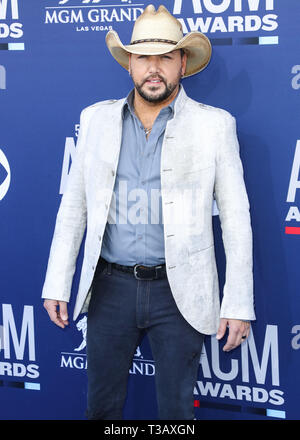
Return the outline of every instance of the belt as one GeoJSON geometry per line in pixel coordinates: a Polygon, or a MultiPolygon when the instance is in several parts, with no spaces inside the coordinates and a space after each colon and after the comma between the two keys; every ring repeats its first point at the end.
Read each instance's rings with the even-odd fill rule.
{"type": "Polygon", "coordinates": [[[139,264],[132,266],[121,265],[117,263],[112,263],[108,262],[102,257],[100,257],[102,261],[114,268],[123,272],[132,273],[136,279],[141,280],[151,280],[164,278],[167,276],[166,271],[166,264],[163,264],[155,266],[146,266],[139,264]]]}

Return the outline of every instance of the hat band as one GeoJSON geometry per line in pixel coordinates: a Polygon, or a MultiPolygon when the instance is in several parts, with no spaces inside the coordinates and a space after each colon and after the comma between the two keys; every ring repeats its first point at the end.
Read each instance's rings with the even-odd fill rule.
{"type": "Polygon", "coordinates": [[[148,39],[134,40],[134,41],[130,43],[130,45],[134,45],[139,43],[152,42],[160,42],[170,44],[176,45],[178,42],[176,41],[164,39],[159,39],[156,38],[152,39],[148,39]]]}

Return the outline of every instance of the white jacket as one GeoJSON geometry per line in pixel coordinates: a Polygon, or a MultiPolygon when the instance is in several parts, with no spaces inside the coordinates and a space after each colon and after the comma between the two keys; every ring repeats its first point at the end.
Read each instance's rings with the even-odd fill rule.
{"type": "MultiPolygon", "coordinates": [[[[213,334],[217,332],[220,317],[233,319],[254,320],[252,254],[252,233],[248,199],[245,186],[234,117],[224,110],[199,103],[189,98],[182,87],[174,107],[174,118],[168,121],[162,146],[161,161],[161,192],[164,227],[165,256],[168,280],[178,308],[184,317],[195,329],[205,334],[213,334]],[[218,207],[226,259],[225,285],[220,309],[218,277],[215,256],[212,222],[212,210],[214,197],[218,207]]],[[[95,269],[100,255],[103,236],[108,216],[116,174],[121,143],[122,129],[121,112],[125,99],[99,102],[84,109],[81,114],[79,136],[75,155],[57,216],[42,296],[44,298],[69,301],[79,249],[86,229],[86,236],[80,282],[73,317],[74,321],[82,313],[87,311],[95,269]]]]}

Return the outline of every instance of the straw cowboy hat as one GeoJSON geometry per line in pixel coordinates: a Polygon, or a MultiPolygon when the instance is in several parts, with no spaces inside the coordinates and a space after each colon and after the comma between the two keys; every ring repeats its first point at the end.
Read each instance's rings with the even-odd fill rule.
{"type": "Polygon", "coordinates": [[[191,32],[184,36],[181,23],[173,16],[169,12],[162,4],[156,12],[154,5],[149,5],[138,18],[135,23],[132,34],[130,45],[123,45],[117,33],[112,30],[107,33],[106,38],[106,44],[112,55],[121,66],[128,70],[129,66],[129,54],[154,55],[161,55],[179,49],[183,49],[187,55],[187,62],[186,71],[184,77],[190,76],[199,72],[205,68],[209,62],[211,57],[211,45],[209,40],[205,35],[200,32],[191,32]]]}

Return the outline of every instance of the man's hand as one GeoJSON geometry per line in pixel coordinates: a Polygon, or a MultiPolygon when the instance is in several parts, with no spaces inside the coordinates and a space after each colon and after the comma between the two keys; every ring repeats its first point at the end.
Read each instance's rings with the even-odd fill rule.
{"type": "Polygon", "coordinates": [[[44,302],[44,307],[47,311],[52,322],[53,322],[57,325],[62,328],[69,324],[68,319],[67,303],[68,302],[55,300],[47,299],[44,302]]]}
{"type": "Polygon", "coordinates": [[[250,330],[250,323],[235,319],[229,319],[221,318],[219,327],[218,332],[216,338],[219,340],[224,337],[226,331],[227,325],[229,328],[229,334],[226,343],[222,350],[227,352],[237,347],[249,336],[250,330]]]}

